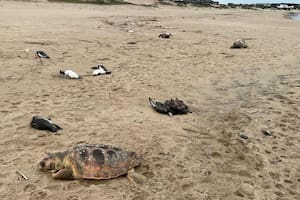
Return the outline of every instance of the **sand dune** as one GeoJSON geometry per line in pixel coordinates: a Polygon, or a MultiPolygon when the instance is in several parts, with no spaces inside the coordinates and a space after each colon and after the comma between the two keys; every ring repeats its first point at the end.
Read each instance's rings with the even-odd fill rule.
{"type": "Polygon", "coordinates": [[[73,4],[12,2],[0,1],[0,58],[1,62],[0,81],[0,138],[1,148],[0,199],[132,199],[136,200],[149,199],[258,199],[300,199],[300,135],[300,111],[300,37],[299,22],[284,18],[284,12],[274,11],[224,10],[207,8],[199,9],[191,7],[183,8],[160,6],[156,8],[123,5],[115,6],[104,6],[73,4]],[[124,177],[105,181],[65,181],[53,180],[50,174],[38,171],[37,164],[46,152],[56,152],[81,142],[110,144],[135,151],[144,157],[144,163],[135,171],[146,177],[145,181],[135,186],[124,177]],[[186,115],[170,117],[156,113],[149,107],[148,96],[161,100],[177,97],[185,101],[194,113],[186,115]],[[69,80],[58,78],[59,69],[71,69],[82,75],[86,75],[94,64],[103,64],[113,71],[111,75],[94,77],[86,76],[80,80],[69,80]],[[57,134],[31,129],[29,123],[33,115],[49,116],[64,129],[57,134]],[[245,38],[249,45],[249,49],[229,49],[235,38],[245,38]],[[36,50],[44,50],[52,59],[41,62],[33,57],[36,50]],[[158,33],[169,32],[174,36],[170,39],[158,39],[158,33]],[[261,133],[262,129],[270,130],[274,134],[268,138],[261,133]],[[15,171],[22,171],[30,180],[24,181],[15,171]],[[244,140],[238,136],[243,131],[250,139],[244,140]],[[126,44],[133,41],[137,44],[126,44]]]}

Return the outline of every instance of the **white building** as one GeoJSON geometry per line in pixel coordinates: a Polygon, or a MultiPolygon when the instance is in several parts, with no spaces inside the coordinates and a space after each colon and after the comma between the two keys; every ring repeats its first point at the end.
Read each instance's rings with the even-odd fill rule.
{"type": "Polygon", "coordinates": [[[289,6],[285,4],[281,4],[277,6],[277,9],[282,9],[287,10],[294,9],[294,6],[289,6]]]}

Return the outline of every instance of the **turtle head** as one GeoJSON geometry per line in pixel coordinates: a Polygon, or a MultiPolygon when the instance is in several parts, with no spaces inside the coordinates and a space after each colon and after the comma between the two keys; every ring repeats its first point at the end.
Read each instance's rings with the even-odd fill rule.
{"type": "Polygon", "coordinates": [[[128,152],[129,162],[131,167],[135,167],[140,165],[142,161],[142,157],[138,156],[135,152],[128,152]]]}
{"type": "Polygon", "coordinates": [[[63,161],[66,153],[64,152],[58,152],[60,153],[55,153],[53,154],[47,153],[47,156],[43,159],[41,160],[39,164],[39,168],[43,171],[57,171],[63,168],[63,161]]]}

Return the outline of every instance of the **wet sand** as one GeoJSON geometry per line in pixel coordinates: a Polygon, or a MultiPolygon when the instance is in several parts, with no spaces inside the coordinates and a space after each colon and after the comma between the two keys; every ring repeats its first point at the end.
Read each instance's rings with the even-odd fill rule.
{"type": "Polygon", "coordinates": [[[226,199],[230,200],[241,199],[300,199],[300,122],[300,36],[299,21],[286,19],[282,11],[227,10],[207,8],[182,8],[165,6],[153,7],[142,7],[125,5],[105,6],[74,4],[10,2],[0,1],[0,58],[1,64],[0,83],[0,158],[0,199],[83,199],[132,199],[136,200],[153,199],[226,199]],[[36,166],[46,152],[61,151],[72,145],[83,142],[109,144],[135,151],[144,157],[143,165],[135,170],[146,179],[135,186],[125,177],[102,181],[67,181],[53,180],[49,173],[40,172],[36,166]],[[159,100],[176,97],[186,102],[194,113],[171,117],[154,112],[147,101],[149,96],[159,100]],[[85,76],[94,64],[103,64],[113,71],[111,75],[94,77],[86,76],[80,80],[66,80],[58,77],[59,69],[71,69],[85,76]],[[64,129],[57,134],[31,129],[29,123],[33,115],[48,116],[64,129]],[[233,39],[244,38],[249,45],[248,49],[230,49],[233,39]],[[41,62],[33,58],[36,50],[44,50],[52,59],[41,62]],[[163,32],[173,32],[172,39],[163,39],[156,37],[163,32]],[[261,132],[262,128],[273,132],[273,136],[264,136],[261,132]],[[26,182],[15,171],[20,170],[29,178],[26,182]],[[245,140],[238,137],[242,131],[250,138],[245,140]],[[126,44],[133,41],[137,44],[126,44]]]}

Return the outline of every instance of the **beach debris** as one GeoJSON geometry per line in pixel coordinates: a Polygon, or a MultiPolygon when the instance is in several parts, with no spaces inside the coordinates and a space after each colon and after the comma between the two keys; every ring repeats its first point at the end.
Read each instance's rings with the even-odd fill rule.
{"type": "Polygon", "coordinates": [[[71,70],[60,70],[60,74],[64,76],[65,78],[74,79],[81,79],[81,76],[80,76],[75,72],[71,70]]]}
{"type": "Polygon", "coordinates": [[[92,67],[90,68],[94,71],[92,72],[93,76],[95,76],[109,74],[111,74],[111,71],[107,69],[104,65],[98,65],[94,67],[92,67]]]}
{"type": "Polygon", "coordinates": [[[260,131],[266,136],[272,136],[272,132],[269,130],[264,129],[260,131]]]}
{"type": "Polygon", "coordinates": [[[163,103],[156,101],[152,100],[151,96],[150,98],[149,96],[149,101],[153,109],[160,113],[167,114],[170,116],[178,114],[186,114],[190,112],[188,106],[182,101],[176,98],[174,99],[167,100],[163,103]]]}
{"type": "Polygon", "coordinates": [[[20,171],[21,170],[16,170],[16,173],[21,176],[24,180],[28,180],[28,177],[24,175],[25,174],[20,171]]]}
{"type": "Polygon", "coordinates": [[[126,43],[129,45],[133,45],[137,43],[136,41],[130,41],[126,43]]]}
{"type": "Polygon", "coordinates": [[[39,59],[43,58],[47,59],[51,58],[43,51],[37,51],[35,55],[35,58],[39,58],[39,59]]]}
{"type": "Polygon", "coordinates": [[[160,33],[158,37],[163,38],[169,38],[173,35],[170,33],[161,33],[161,35],[160,33]]]}
{"type": "Polygon", "coordinates": [[[96,180],[116,178],[122,175],[128,174],[129,170],[133,169],[141,164],[141,158],[134,152],[126,151],[119,148],[108,145],[100,144],[78,144],[62,152],[48,153],[46,157],[40,161],[39,168],[43,171],[47,171],[52,172],[52,177],[55,179],[92,179],[96,180]]]}
{"type": "Polygon", "coordinates": [[[51,119],[49,118],[38,116],[34,116],[32,119],[31,123],[31,127],[36,129],[43,130],[48,130],[52,132],[57,132],[58,130],[62,130],[62,128],[51,121],[51,119]]]}
{"type": "Polygon", "coordinates": [[[30,51],[30,49],[27,48],[23,50],[26,52],[27,53],[31,52],[30,51]]]}
{"type": "Polygon", "coordinates": [[[247,48],[248,46],[245,40],[243,39],[238,39],[234,41],[232,46],[230,47],[233,48],[247,48]]]}
{"type": "Polygon", "coordinates": [[[134,30],[128,30],[129,33],[134,33],[134,30]]]}
{"type": "Polygon", "coordinates": [[[247,140],[245,139],[249,139],[249,137],[245,134],[247,133],[242,132],[239,134],[240,138],[247,140]]]}

